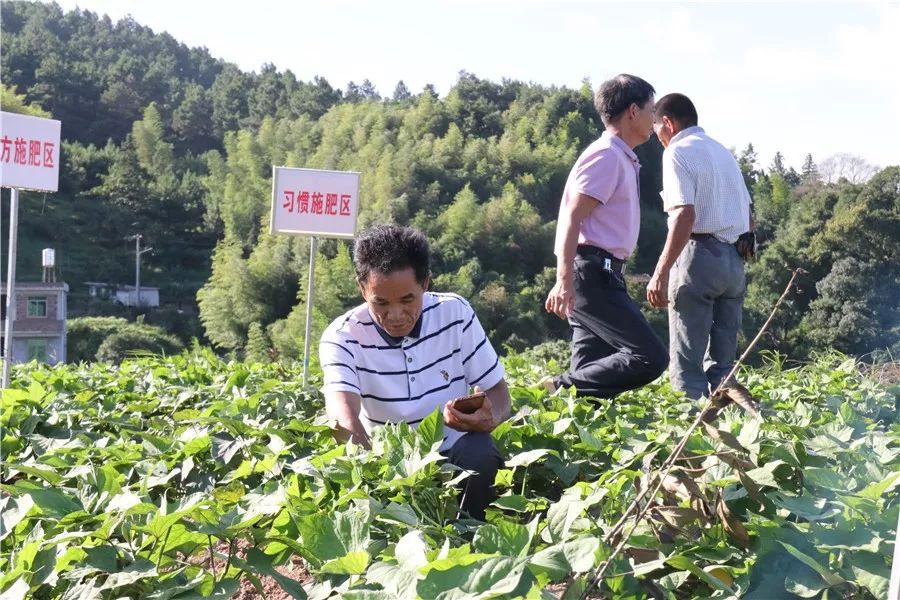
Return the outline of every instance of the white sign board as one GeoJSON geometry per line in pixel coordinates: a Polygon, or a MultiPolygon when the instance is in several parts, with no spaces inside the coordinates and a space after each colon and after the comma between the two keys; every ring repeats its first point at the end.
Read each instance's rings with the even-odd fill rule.
{"type": "Polygon", "coordinates": [[[300,234],[323,237],[353,238],[355,234],[359,203],[359,173],[283,167],[273,167],[273,199],[269,232],[276,233],[300,234]]]}
{"type": "Polygon", "coordinates": [[[4,112],[0,112],[0,186],[54,192],[58,190],[61,121],[4,112]]]}

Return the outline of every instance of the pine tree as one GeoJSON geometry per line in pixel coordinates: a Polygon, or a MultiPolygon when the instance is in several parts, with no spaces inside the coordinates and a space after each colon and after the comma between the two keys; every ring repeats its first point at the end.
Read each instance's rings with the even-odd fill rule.
{"type": "Polygon", "coordinates": [[[770,174],[775,174],[783,177],[785,175],[786,171],[783,160],[783,156],[780,151],[776,151],[773,160],[772,164],[769,170],[770,174]]]}
{"type": "Polygon", "coordinates": [[[808,153],[805,157],[800,176],[801,182],[805,184],[814,184],[820,182],[820,177],[817,166],[813,159],[812,155],[808,153]]]}
{"type": "Polygon", "coordinates": [[[407,100],[411,97],[411,93],[406,85],[403,80],[399,80],[395,88],[393,93],[392,98],[395,102],[399,102],[407,100]]]}
{"type": "Polygon", "coordinates": [[[245,359],[250,362],[262,363],[269,362],[269,354],[270,344],[268,339],[262,326],[258,321],[250,324],[247,343],[245,350],[245,359]]]}

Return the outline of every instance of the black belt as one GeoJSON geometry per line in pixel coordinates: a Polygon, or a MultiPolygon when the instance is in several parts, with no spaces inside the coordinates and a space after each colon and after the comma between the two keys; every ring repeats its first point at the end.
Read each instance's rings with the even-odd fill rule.
{"type": "Polygon", "coordinates": [[[625,261],[617,258],[607,251],[601,248],[595,246],[584,244],[578,244],[576,251],[577,255],[584,257],[595,257],[601,259],[599,262],[605,270],[622,273],[624,269],[625,261]]]}
{"type": "Polygon", "coordinates": [[[709,240],[720,241],[713,234],[707,233],[692,233],[689,238],[700,241],[711,241],[709,240]]]}

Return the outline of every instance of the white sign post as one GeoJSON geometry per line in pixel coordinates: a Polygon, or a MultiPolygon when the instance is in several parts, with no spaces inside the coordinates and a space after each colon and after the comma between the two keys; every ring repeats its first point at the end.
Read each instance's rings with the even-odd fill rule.
{"type": "Polygon", "coordinates": [[[13,341],[12,336],[15,317],[15,277],[19,189],[26,189],[56,192],[58,187],[61,121],[4,112],[0,112],[0,186],[11,188],[6,316],[4,335],[5,343],[3,355],[2,389],[9,387],[9,374],[12,357],[13,341]]]}
{"type": "Polygon", "coordinates": [[[355,234],[359,205],[359,173],[283,167],[273,167],[273,197],[269,232],[311,236],[307,297],[303,381],[305,387],[308,383],[310,340],[313,300],[314,294],[314,271],[318,237],[353,238],[355,234]]]}

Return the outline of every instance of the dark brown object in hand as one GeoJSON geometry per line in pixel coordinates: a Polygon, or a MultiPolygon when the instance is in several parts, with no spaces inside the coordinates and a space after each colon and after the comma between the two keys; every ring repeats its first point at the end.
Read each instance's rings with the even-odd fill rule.
{"type": "Polygon", "coordinates": [[[749,262],[756,259],[757,240],[756,242],[756,232],[750,231],[740,235],[735,244],[738,253],[745,262],[749,262]]]}
{"type": "Polygon", "coordinates": [[[486,396],[485,392],[479,392],[474,394],[458,398],[452,401],[452,408],[466,414],[472,414],[482,407],[486,396]]]}

